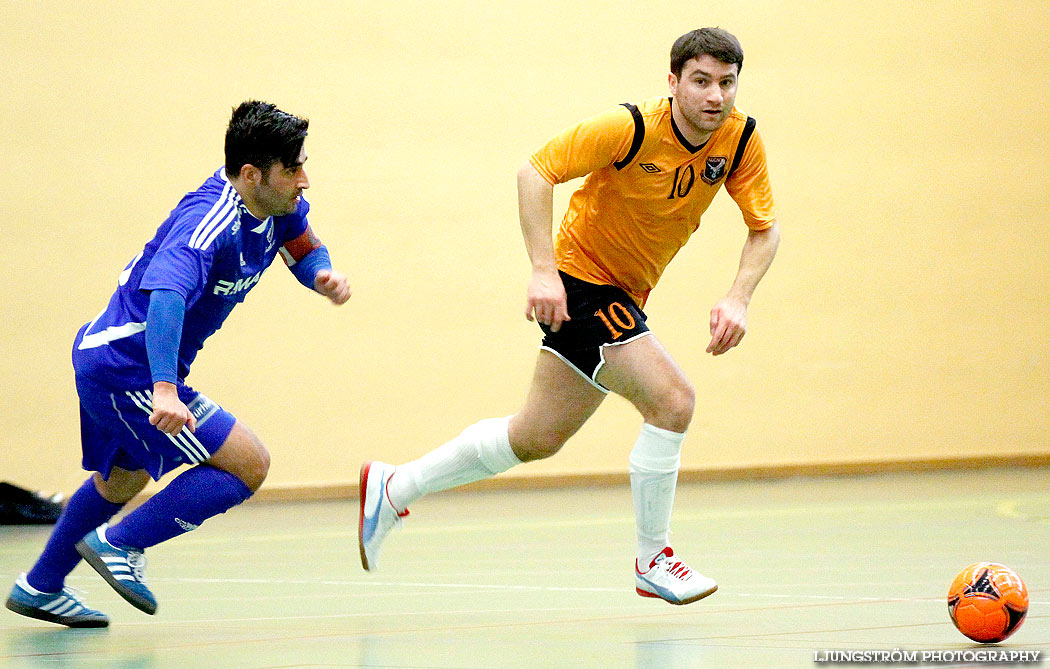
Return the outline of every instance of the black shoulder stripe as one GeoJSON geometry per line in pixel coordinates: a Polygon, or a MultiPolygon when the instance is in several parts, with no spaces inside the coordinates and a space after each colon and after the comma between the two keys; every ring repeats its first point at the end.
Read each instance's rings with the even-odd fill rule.
{"type": "Polygon", "coordinates": [[[735,155],[730,169],[728,173],[727,178],[733,174],[737,168],[742,158],[744,152],[757,124],[756,120],[752,117],[748,117],[743,131],[741,135],[735,155]]]}
{"type": "Polygon", "coordinates": [[[628,103],[622,103],[631,113],[633,118],[635,127],[633,141],[627,154],[620,160],[614,163],[614,167],[619,171],[629,164],[637,154],[642,144],[645,133],[645,128],[643,120],[639,110],[634,104],[628,103]]]}

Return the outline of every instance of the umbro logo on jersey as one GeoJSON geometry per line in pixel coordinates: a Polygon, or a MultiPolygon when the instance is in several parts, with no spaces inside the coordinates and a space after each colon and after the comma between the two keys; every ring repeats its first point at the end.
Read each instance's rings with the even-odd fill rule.
{"type": "Polygon", "coordinates": [[[659,167],[652,163],[639,163],[639,166],[646,172],[651,174],[655,173],[659,173],[661,171],[659,167]]]}
{"type": "Polygon", "coordinates": [[[701,176],[702,180],[707,183],[713,185],[721,179],[725,171],[727,163],[727,158],[723,156],[708,157],[706,161],[704,169],[701,176]]]}

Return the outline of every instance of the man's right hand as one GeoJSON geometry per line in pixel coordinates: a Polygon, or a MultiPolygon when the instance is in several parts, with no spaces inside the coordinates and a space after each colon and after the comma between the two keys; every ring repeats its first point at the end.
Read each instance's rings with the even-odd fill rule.
{"type": "Polygon", "coordinates": [[[526,318],[531,321],[535,320],[550,327],[552,332],[557,332],[563,322],[570,320],[567,310],[566,295],[563,283],[557,271],[533,270],[527,294],[526,318]]]}
{"type": "Polygon", "coordinates": [[[178,398],[176,385],[166,382],[158,382],[154,384],[152,406],[153,410],[148,422],[159,430],[171,436],[177,436],[185,425],[191,433],[195,430],[196,420],[185,404],[178,398]]]}

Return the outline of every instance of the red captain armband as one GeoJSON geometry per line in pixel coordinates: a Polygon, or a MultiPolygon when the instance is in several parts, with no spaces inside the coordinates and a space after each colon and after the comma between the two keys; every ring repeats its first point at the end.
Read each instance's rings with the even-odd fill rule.
{"type": "Polygon", "coordinates": [[[312,251],[322,246],[322,243],[317,236],[313,233],[312,228],[308,226],[306,230],[299,236],[286,242],[279,250],[282,257],[289,267],[295,264],[312,251]]]}

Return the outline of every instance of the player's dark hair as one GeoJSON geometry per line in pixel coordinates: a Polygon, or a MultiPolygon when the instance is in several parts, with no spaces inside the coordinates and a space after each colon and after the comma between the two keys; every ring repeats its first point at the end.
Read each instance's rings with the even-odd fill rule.
{"type": "Polygon", "coordinates": [[[289,167],[297,164],[308,129],[309,121],[281,111],[274,105],[256,100],[251,100],[242,103],[234,109],[225,137],[225,164],[227,175],[234,178],[238,176],[242,167],[246,164],[254,165],[265,173],[278,160],[289,167]]]}
{"type": "Polygon", "coordinates": [[[688,60],[708,54],[717,60],[727,64],[737,64],[737,73],[742,68],[743,56],[742,48],[736,37],[721,28],[704,28],[691,31],[678,38],[673,45],[670,54],[670,70],[676,77],[680,77],[682,69],[688,60]]]}

